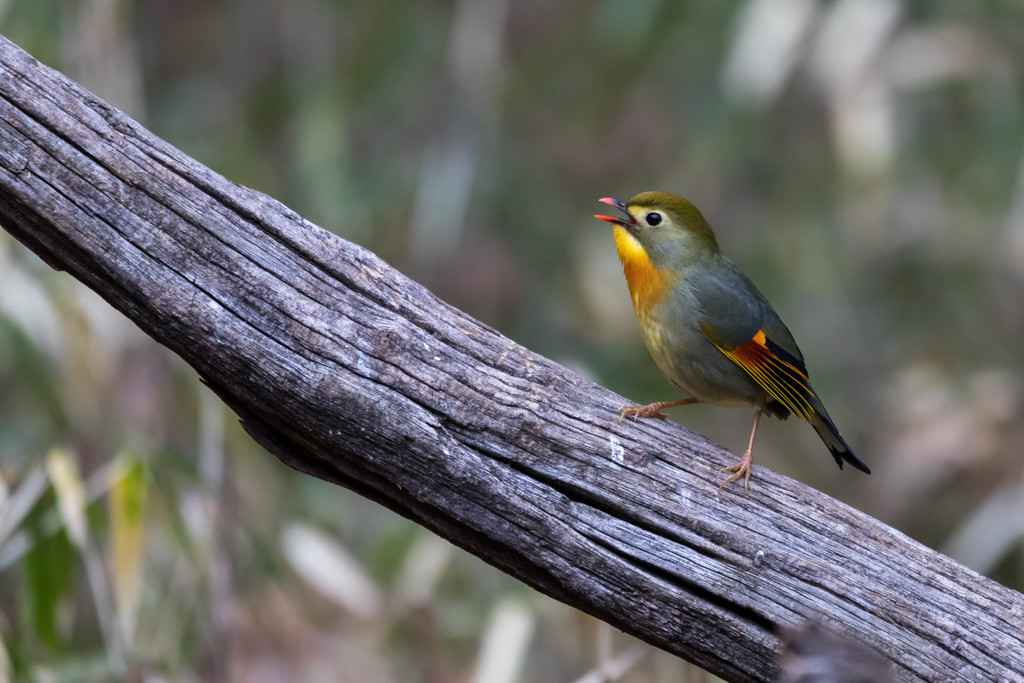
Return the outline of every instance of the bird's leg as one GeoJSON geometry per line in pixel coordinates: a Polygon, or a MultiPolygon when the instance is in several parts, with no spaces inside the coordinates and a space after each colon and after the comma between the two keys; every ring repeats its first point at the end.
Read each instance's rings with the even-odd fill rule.
{"type": "Polygon", "coordinates": [[[762,412],[762,408],[756,408],[753,427],[748,447],[742,456],[740,462],[735,465],[717,470],[720,472],[734,472],[719,486],[719,491],[727,484],[737,480],[741,477],[744,477],[744,485],[745,491],[749,492],[749,480],[751,475],[752,457],[752,449],[754,440],[762,412]]]}
{"type": "Polygon", "coordinates": [[[657,402],[641,406],[640,405],[624,406],[619,408],[620,413],[619,424],[628,415],[632,416],[635,422],[639,418],[648,418],[655,417],[664,421],[669,419],[668,415],[660,412],[662,409],[684,405],[700,403],[700,400],[693,398],[688,398],[670,402],[657,402]]]}

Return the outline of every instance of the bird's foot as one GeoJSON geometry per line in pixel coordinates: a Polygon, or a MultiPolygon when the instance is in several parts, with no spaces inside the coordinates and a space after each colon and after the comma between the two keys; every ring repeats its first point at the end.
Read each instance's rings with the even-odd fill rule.
{"type": "Polygon", "coordinates": [[[657,418],[663,421],[670,419],[668,415],[659,411],[664,405],[663,401],[641,406],[639,405],[625,406],[619,407],[620,415],[618,422],[621,423],[626,416],[631,416],[635,422],[640,418],[657,418]]]}
{"type": "Polygon", "coordinates": [[[665,402],[656,402],[646,405],[642,405],[623,406],[618,409],[620,411],[619,424],[626,416],[632,416],[635,422],[640,418],[657,418],[663,421],[669,420],[669,415],[659,412],[664,408],[693,404],[701,402],[698,399],[688,398],[675,401],[665,402]]]}
{"type": "Polygon", "coordinates": [[[733,472],[719,487],[719,492],[726,485],[743,477],[744,479],[744,490],[749,493],[749,480],[751,475],[752,459],[752,450],[748,448],[744,453],[740,461],[735,465],[718,470],[719,473],[726,472],[733,472]]]}

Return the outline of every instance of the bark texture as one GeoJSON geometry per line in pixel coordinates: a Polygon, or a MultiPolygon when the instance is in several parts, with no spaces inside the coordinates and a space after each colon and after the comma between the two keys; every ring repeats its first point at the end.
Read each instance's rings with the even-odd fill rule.
{"type": "Polygon", "coordinates": [[[186,360],[239,415],[251,435],[285,463],[304,472],[346,486],[403,514],[532,586],[732,681],[776,679],[781,629],[814,622],[882,653],[899,681],[1024,681],[1024,598],[857,511],[785,477],[759,469],[749,496],[737,485],[717,494],[718,468],[734,462],[734,455],[670,422],[616,423],[621,397],[523,347],[441,301],[367,251],[318,228],[271,198],[232,183],[182,153],[4,39],[0,39],[0,223],[47,262],[86,283],[153,337],[186,360]]]}

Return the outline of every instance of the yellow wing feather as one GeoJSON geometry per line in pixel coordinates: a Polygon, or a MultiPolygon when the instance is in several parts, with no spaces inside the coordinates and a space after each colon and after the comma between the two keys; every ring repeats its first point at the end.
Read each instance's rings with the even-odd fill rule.
{"type": "Polygon", "coordinates": [[[747,372],[774,399],[783,405],[792,413],[810,422],[816,412],[814,405],[816,397],[810,385],[807,375],[802,369],[773,353],[767,344],[767,340],[763,331],[759,331],[749,342],[731,349],[715,344],[719,350],[747,372]]]}

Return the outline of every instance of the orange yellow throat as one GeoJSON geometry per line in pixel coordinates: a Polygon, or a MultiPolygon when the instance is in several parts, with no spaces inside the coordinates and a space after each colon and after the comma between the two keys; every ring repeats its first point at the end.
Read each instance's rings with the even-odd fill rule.
{"type": "Polygon", "coordinates": [[[667,294],[675,279],[673,271],[656,268],[642,245],[623,226],[615,225],[614,230],[614,237],[619,258],[623,265],[624,274],[630,291],[635,312],[641,318],[667,294]]]}

